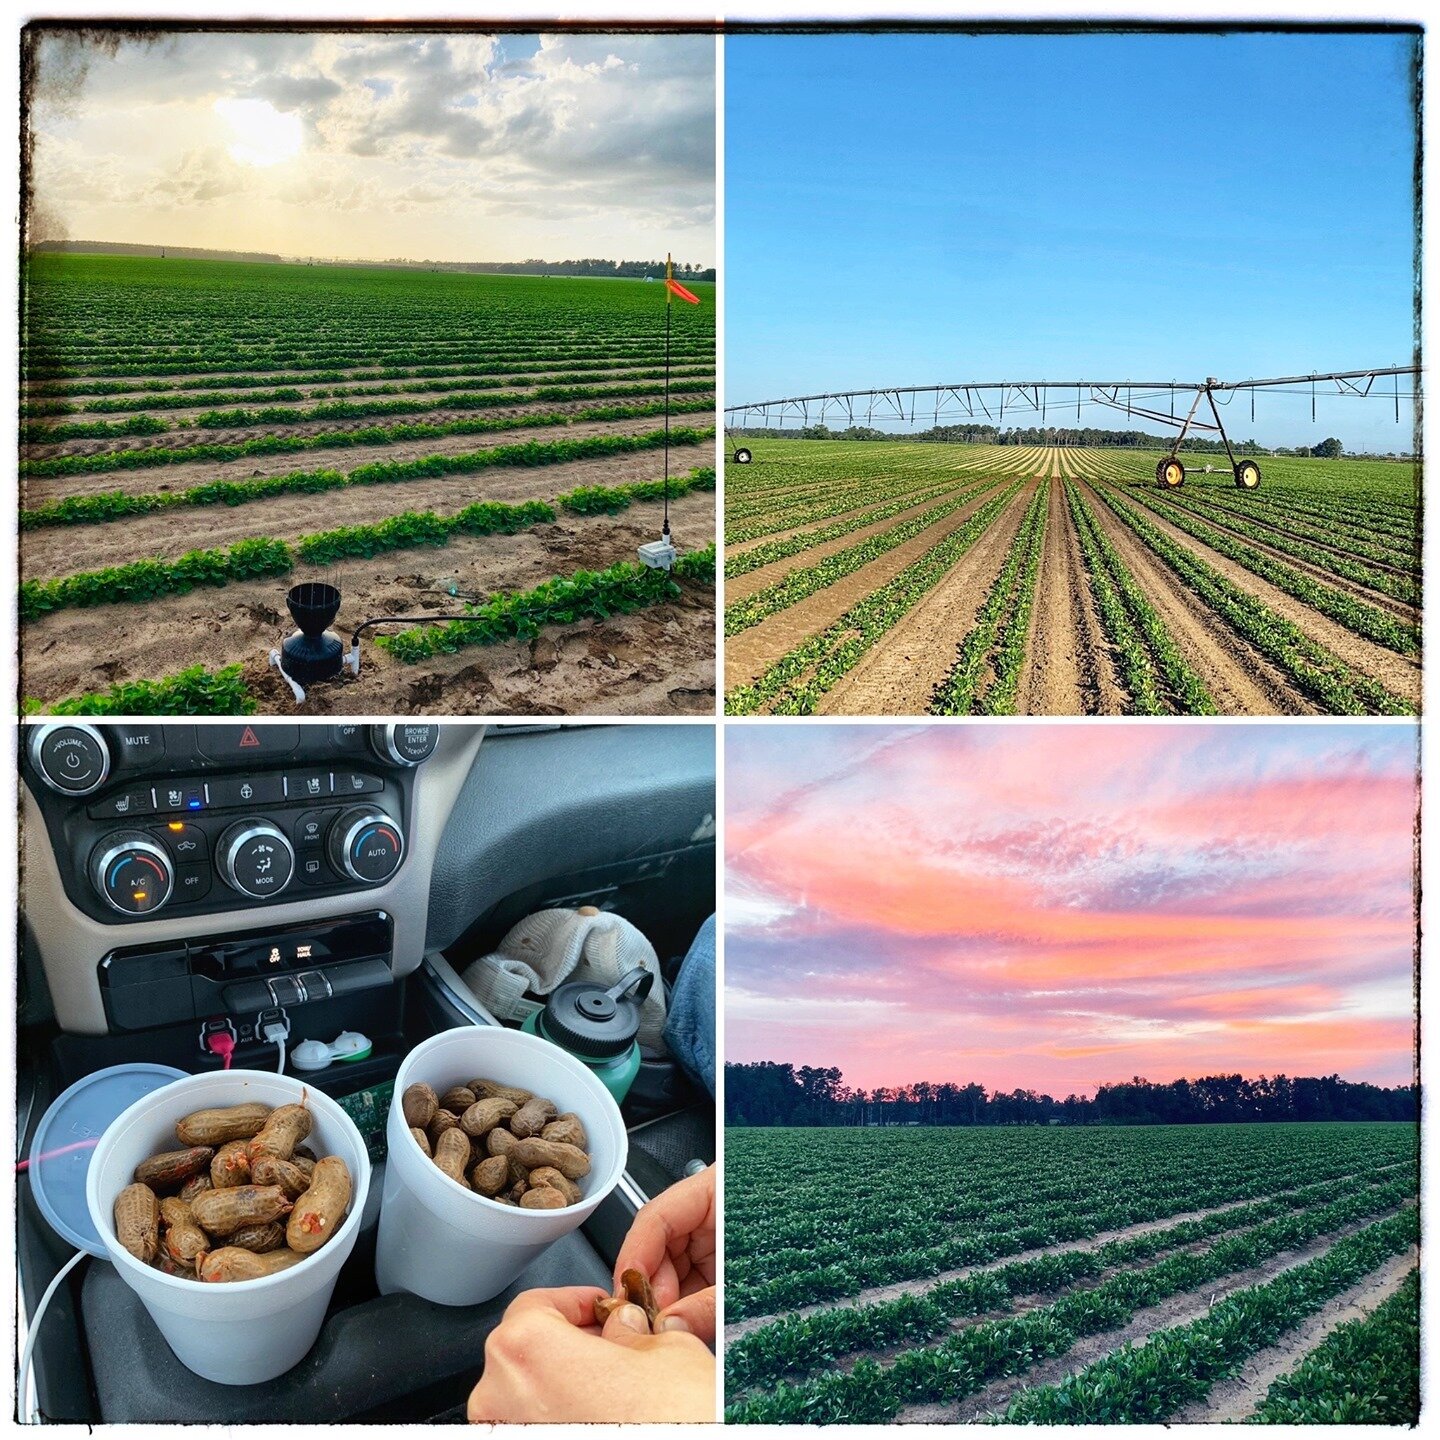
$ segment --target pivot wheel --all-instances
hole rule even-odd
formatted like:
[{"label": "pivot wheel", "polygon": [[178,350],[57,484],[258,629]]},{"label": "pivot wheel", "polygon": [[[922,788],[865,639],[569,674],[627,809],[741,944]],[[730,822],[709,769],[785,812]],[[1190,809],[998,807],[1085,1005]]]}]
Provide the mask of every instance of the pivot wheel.
[{"label": "pivot wheel", "polygon": [[742,447],[737,449],[734,453],[733,459],[736,464],[747,465],[752,462],[752,452],[747,448]]},{"label": "pivot wheel", "polygon": [[1185,478],[1185,470],[1183,464],[1176,458],[1172,456],[1163,460],[1158,464],[1156,469],[1157,481],[1162,487],[1174,489],[1183,485]]},{"label": "pivot wheel", "polygon": [[1252,490],[1258,487],[1261,479],[1261,473],[1258,464],[1251,460],[1243,460],[1236,465],[1234,473],[1237,487]]}]

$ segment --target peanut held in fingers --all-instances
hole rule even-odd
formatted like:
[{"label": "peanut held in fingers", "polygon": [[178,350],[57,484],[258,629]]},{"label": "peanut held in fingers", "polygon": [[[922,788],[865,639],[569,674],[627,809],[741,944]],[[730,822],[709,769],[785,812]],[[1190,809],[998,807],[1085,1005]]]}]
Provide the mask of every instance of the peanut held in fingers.
[{"label": "peanut held in fingers", "polygon": [[258,1279],[277,1273],[298,1263],[305,1257],[290,1250],[282,1249],[260,1254],[233,1246],[228,1246],[203,1255],[196,1270],[200,1279],[209,1282],[228,1282]]},{"label": "peanut held in fingers", "polygon": [[434,1088],[424,1082],[417,1082],[407,1087],[402,1098],[402,1109],[407,1125],[423,1129],[428,1128],[439,1106],[439,1100]]},{"label": "peanut held in fingers", "polygon": [[136,1168],[133,1178],[156,1189],[178,1187],[195,1176],[206,1172],[215,1152],[211,1146],[195,1146],[184,1150],[167,1152],[145,1159]]},{"label": "peanut held in fingers", "polygon": [[138,1260],[147,1264],[154,1260],[159,1248],[159,1232],[160,1210],[157,1198],[149,1186],[141,1182],[133,1182],[118,1193],[114,1207],[114,1216],[117,1238],[122,1247]]},{"label": "peanut held in fingers", "polygon": [[191,1205],[191,1210],[199,1224],[212,1235],[224,1236],[247,1225],[268,1223],[290,1213],[293,1203],[279,1186],[244,1186],[212,1190],[199,1195]]},{"label": "peanut held in fingers", "polygon": [[301,1195],[289,1217],[286,1228],[286,1237],[289,1248],[301,1254],[309,1254],[323,1246],[330,1238],[343,1219],[351,1199],[352,1183],[348,1168],[338,1156],[326,1156],[317,1163],[309,1188]]},{"label": "peanut held in fingers", "polygon": [[207,1145],[217,1147],[233,1140],[248,1140],[262,1129],[271,1112],[271,1107],[258,1102],[196,1111],[177,1122],[176,1132],[181,1144],[188,1146]]}]

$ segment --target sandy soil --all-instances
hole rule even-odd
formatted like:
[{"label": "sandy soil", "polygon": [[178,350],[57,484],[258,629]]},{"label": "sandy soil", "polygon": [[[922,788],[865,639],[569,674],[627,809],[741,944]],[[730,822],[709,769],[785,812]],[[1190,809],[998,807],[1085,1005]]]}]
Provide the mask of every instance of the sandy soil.
[{"label": "sandy soil", "polygon": [[[143,556],[175,557],[195,547],[224,547],[251,536],[294,540],[305,535],[346,525],[374,523],[403,512],[431,510],[446,517],[478,501],[550,500],[581,485],[615,485],[659,478],[663,462],[658,452],[648,451],[542,467],[506,467],[465,475],[356,487],[317,494],[282,495],[237,506],[190,507],[93,525],[53,527],[23,533],[21,561],[23,578],[40,579],[117,564]],[[692,468],[715,465],[714,441],[672,450],[672,474],[682,475]],[[706,496],[713,509],[713,494]]]},{"label": "sandy soil", "polygon": [[1205,1400],[1184,1408],[1173,1415],[1170,1424],[1242,1422],[1263,1402],[1272,1382],[1288,1374],[1339,1325],[1365,1318],[1398,1290],[1419,1260],[1418,1247],[1391,1259],[1346,1291],[1328,1301],[1319,1312],[1281,1338],[1280,1342],[1253,1355],[1238,1376],[1215,1386]]},{"label": "sandy soil", "polygon": [[1286,676],[1225,624],[1117,518],[1089,483],[1081,482],[1081,488],[1102,533],[1109,539],[1144,595],[1150,600],[1185,660],[1197,674],[1222,714],[1315,714],[1315,707],[1288,680]]},{"label": "sandy soil", "polygon": [[[431,439],[247,457],[230,461],[194,461],[139,470],[21,481],[22,505],[30,507],[72,495],[85,495],[118,490],[128,494],[165,493],[220,479],[239,480],[300,471],[330,469],[348,473],[370,462],[407,460],[425,456],[465,454],[513,444],[584,438],[601,434],[649,434],[663,423],[657,415],[618,420],[591,422],[471,435],[454,435]],[[701,430],[711,423],[707,412],[672,419],[676,429],[689,423]],[[674,452],[681,460],[692,447],[681,447]]]},{"label": "sandy soil", "polygon": [[[827,542],[809,548],[794,555],[733,578],[727,577],[725,591],[726,605],[745,598],[784,577],[793,570],[809,568],[841,550],[907,522],[943,501],[947,495],[939,492],[884,519],[858,528]],[[842,517],[836,516],[817,523],[824,525],[833,523]]]},{"label": "sandy soil", "polygon": [[926,713],[934,691],[956,662],[958,648],[970,630],[1016,536],[1036,485],[1024,484],[971,547],[946,574],[828,694],[819,708],[822,714],[919,715]]},{"label": "sandy soil", "polygon": [[[1376,680],[1418,709],[1421,696],[1420,666],[1418,660],[1407,658],[1361,637],[1187,535],[1147,508],[1144,514],[1164,535],[1183,545],[1241,589],[1253,595],[1355,669]],[[1129,498],[1143,506],[1144,496],[1134,494]]]},{"label": "sandy soil", "polygon": [[1061,483],[1050,482],[1049,506],[1025,667],[1018,692],[1025,715],[1123,714],[1126,698],[1098,617],[1083,566],[1078,537]]},{"label": "sandy soil", "polygon": [[793,646],[832,623],[860,599],[878,589],[960,526],[994,494],[993,489],[987,489],[903,544],[833,584],[776,613],[725,641],[725,689],[753,680]]},{"label": "sandy soil", "polygon": [[[549,630],[532,645],[479,646],[417,665],[401,665],[367,642],[360,678],[313,688],[305,713],[712,713],[714,704],[714,599],[708,588],[631,617]],[[148,603],[59,611],[22,629],[22,692],[50,700],[141,677],[161,677],[198,662],[215,669],[241,660],[267,714],[293,712],[289,690],[268,669],[267,654],[292,628],[283,606],[288,584],[320,574],[306,569],[290,577],[205,589]],[[455,603],[438,591],[452,579],[480,593],[532,587],[552,575],[605,567],[655,536],[655,506],[645,504],[614,518],[568,519],[515,535],[455,539],[443,548],[403,551],[326,570],[345,595],[337,630],[374,614],[449,613]],[[714,495],[702,491],[672,504],[674,532],[682,549],[702,548],[714,535]],[[583,652],[568,640],[583,636]]]}]

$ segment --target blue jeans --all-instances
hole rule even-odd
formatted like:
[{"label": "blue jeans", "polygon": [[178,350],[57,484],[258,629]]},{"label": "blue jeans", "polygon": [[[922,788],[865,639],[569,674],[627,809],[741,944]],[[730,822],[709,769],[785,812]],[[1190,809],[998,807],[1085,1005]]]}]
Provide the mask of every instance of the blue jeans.
[{"label": "blue jeans", "polygon": [[713,914],[700,928],[681,966],[677,980],[671,990],[664,1039],[672,1056],[691,1079],[715,1097],[715,1079],[716,941]]}]

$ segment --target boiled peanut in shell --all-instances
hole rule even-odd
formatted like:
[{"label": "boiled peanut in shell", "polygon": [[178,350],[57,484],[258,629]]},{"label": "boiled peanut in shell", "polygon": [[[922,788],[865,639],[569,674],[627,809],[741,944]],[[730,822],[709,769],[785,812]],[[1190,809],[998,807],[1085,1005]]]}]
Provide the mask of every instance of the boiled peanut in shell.
[{"label": "boiled peanut in shell", "polygon": [[290,1249],[302,1255],[316,1251],[329,1240],[342,1221],[351,1201],[352,1183],[348,1168],[338,1156],[327,1156],[318,1161],[309,1187],[296,1202],[286,1225],[286,1240]]},{"label": "boiled peanut in shell", "polygon": [[210,1247],[210,1239],[195,1220],[189,1205],[179,1198],[167,1198],[160,1201],[160,1214],[165,1226],[163,1242],[165,1252],[176,1262],[192,1267],[196,1256]]},{"label": "boiled peanut in shell", "polygon": [[254,1102],[229,1107],[205,1109],[186,1116],[176,1124],[177,1137],[186,1146],[208,1145],[217,1147],[233,1140],[247,1140],[259,1133],[271,1113],[271,1106]]},{"label": "boiled peanut in shell", "polygon": [[479,1098],[502,1098],[512,1100],[518,1108],[528,1102],[532,1097],[532,1092],[521,1088],[505,1085],[493,1080],[480,1078],[467,1081],[465,1086]]},{"label": "boiled peanut in shell", "polygon": [[531,1170],[528,1175],[528,1183],[533,1187],[548,1187],[559,1191],[565,1198],[566,1204],[577,1204],[583,1196],[577,1185],[556,1168],[548,1166],[542,1166]]},{"label": "boiled peanut in shell", "polygon": [[263,1224],[247,1225],[230,1233],[226,1238],[227,1246],[243,1248],[256,1253],[264,1253],[283,1247],[286,1237],[285,1227],[279,1221]]},{"label": "boiled peanut in shell", "polygon": [[541,1185],[527,1189],[521,1196],[519,1202],[521,1208],[532,1209],[556,1209],[565,1208],[568,1203],[565,1196],[552,1187]]},{"label": "boiled peanut in shell", "polygon": [[122,1247],[138,1260],[147,1264],[154,1260],[158,1252],[160,1211],[157,1198],[149,1186],[141,1182],[133,1182],[121,1190],[115,1199],[114,1216],[117,1238]]},{"label": "boiled peanut in shell", "polygon": [[546,1098],[535,1096],[509,1118],[508,1127],[515,1136],[522,1139],[538,1136],[546,1124],[556,1117],[557,1109],[553,1103]]},{"label": "boiled peanut in shell", "polygon": [[549,1166],[559,1170],[567,1179],[578,1180],[588,1174],[591,1168],[589,1159],[585,1152],[576,1146],[533,1138],[526,1138],[518,1141],[513,1154],[519,1163],[529,1169]]},{"label": "boiled peanut in shell", "polygon": [[209,1175],[213,1188],[218,1189],[236,1186],[248,1183],[252,1177],[247,1140],[235,1140],[222,1145],[212,1160],[209,1169]]},{"label": "boiled peanut in shell", "polygon": [[310,1134],[313,1122],[309,1110],[302,1104],[289,1104],[272,1111],[264,1126],[249,1142],[248,1152],[252,1163],[264,1153],[285,1160],[291,1159],[297,1145]]},{"label": "boiled peanut in shell", "polygon": [[251,1178],[254,1183],[262,1185],[278,1185],[285,1190],[290,1199],[295,1200],[311,1186],[313,1180],[299,1166],[273,1156],[263,1155],[256,1160],[251,1168]]},{"label": "boiled peanut in shell", "polygon": [[469,1188],[466,1176],[470,1154],[470,1140],[458,1126],[441,1134],[434,1150],[433,1160],[438,1167],[458,1183]]},{"label": "boiled peanut in shell", "polygon": [[464,1086],[455,1086],[445,1092],[439,1101],[439,1108],[445,1109],[456,1115],[460,1115],[480,1098],[475,1092]]},{"label": "boiled peanut in shell", "polygon": [[470,1136],[484,1136],[502,1122],[508,1121],[512,1128],[519,1114],[514,1102],[501,1097],[478,1100],[464,1111],[459,1120],[460,1127]]},{"label": "boiled peanut in shell", "polygon": [[210,1146],[194,1146],[184,1150],[167,1152],[146,1159],[135,1168],[134,1179],[158,1189],[179,1186],[193,1177],[207,1171],[215,1151]]},{"label": "boiled peanut in shell", "polygon": [[192,1177],[184,1183],[179,1193],[179,1198],[188,1204],[197,1195],[208,1189],[212,1188],[213,1182],[209,1172]]},{"label": "boiled peanut in shell", "polygon": [[417,1082],[407,1087],[402,1098],[402,1109],[407,1125],[423,1129],[428,1128],[439,1106],[439,1100],[434,1088],[423,1082]]},{"label": "boiled peanut in shell", "polygon": [[229,1282],[258,1279],[277,1273],[298,1263],[305,1257],[286,1248],[259,1254],[239,1247],[227,1246],[204,1255],[197,1268],[200,1280],[210,1282]]},{"label": "boiled peanut in shell", "polygon": [[588,1137],[584,1126],[577,1115],[572,1112],[566,1112],[545,1125],[540,1134],[544,1140],[573,1145],[580,1149],[588,1151]]},{"label": "boiled peanut in shell", "polygon": [[281,1187],[275,1185],[267,1186],[246,1185],[237,1187],[213,1189],[198,1196],[191,1204],[192,1213],[203,1228],[213,1235],[223,1236],[248,1225],[268,1223],[288,1214],[292,1208],[292,1202]]},{"label": "boiled peanut in shell", "polygon": [[429,1137],[424,1130],[418,1127],[410,1126],[410,1133],[427,1158],[431,1158],[433,1153]]},{"label": "boiled peanut in shell", "polygon": [[492,1198],[498,1195],[510,1183],[509,1162],[504,1156],[491,1156],[474,1165],[470,1173],[471,1185],[477,1193]]}]

